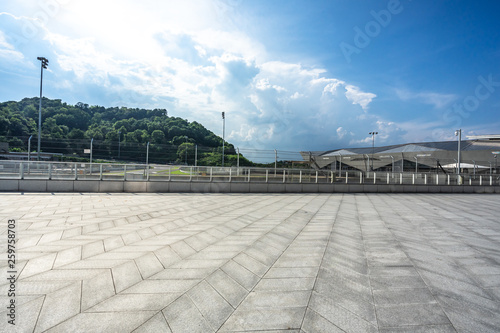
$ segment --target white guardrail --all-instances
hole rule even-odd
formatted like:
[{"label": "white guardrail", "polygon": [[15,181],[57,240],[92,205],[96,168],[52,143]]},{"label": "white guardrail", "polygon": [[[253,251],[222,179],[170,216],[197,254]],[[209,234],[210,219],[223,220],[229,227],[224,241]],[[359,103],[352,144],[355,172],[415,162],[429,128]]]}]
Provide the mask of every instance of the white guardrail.
[{"label": "white guardrail", "polygon": [[459,185],[492,186],[500,185],[499,176],[495,174],[470,174],[416,173],[337,171],[306,169],[235,167],[218,167],[141,164],[82,163],[68,162],[38,162],[16,161],[0,161],[0,179],[64,180],[105,180],[128,181],[164,181],[219,182],[285,183],[309,184],[316,183],[373,184],[416,185]]},{"label": "white guardrail", "polygon": [[500,184],[498,174],[463,174],[462,175],[437,173],[414,173],[343,171],[334,171],[307,169],[232,167],[215,167],[195,166],[144,164],[129,164],[54,162],[0,161],[0,179],[77,180],[106,180],[129,181],[181,181],[204,182],[234,182],[310,184],[328,183],[364,184],[425,185],[467,185],[492,186]]}]

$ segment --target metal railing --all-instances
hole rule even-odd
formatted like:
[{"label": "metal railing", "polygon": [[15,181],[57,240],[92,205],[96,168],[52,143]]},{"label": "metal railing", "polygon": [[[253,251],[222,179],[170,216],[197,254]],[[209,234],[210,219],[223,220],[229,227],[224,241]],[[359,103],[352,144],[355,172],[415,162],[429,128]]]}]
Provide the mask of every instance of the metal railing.
[{"label": "metal railing", "polygon": [[281,183],[302,184],[348,184],[433,185],[468,185],[491,186],[500,184],[500,180],[498,174],[456,174],[376,172],[344,171],[340,172],[322,170],[306,169],[237,167],[177,166],[179,165],[86,163],[7,161],[0,161],[0,179],[66,180],[106,180],[129,181],[159,181],[224,182]]}]

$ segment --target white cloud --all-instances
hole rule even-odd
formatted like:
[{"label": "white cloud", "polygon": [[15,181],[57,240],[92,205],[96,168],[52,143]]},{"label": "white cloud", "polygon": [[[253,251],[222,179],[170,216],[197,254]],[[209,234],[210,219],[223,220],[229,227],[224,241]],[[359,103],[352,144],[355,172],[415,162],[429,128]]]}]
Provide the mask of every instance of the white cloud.
[{"label": "white cloud", "polygon": [[417,93],[402,89],[396,89],[396,93],[399,98],[404,101],[411,100],[416,100],[422,103],[434,106],[435,108],[440,109],[449,106],[453,102],[458,99],[458,96],[454,94],[445,94],[433,92],[421,92]]},{"label": "white cloud", "polygon": [[25,59],[24,55],[20,52],[16,50],[14,46],[8,42],[4,33],[4,32],[0,31],[0,58],[3,62],[16,63],[22,63]]},{"label": "white cloud", "polygon": [[369,104],[376,96],[376,95],[372,93],[362,92],[359,87],[358,87],[351,85],[346,85],[346,94],[345,94],[348,100],[352,102],[353,104],[357,104],[359,105],[365,110],[367,109]]},{"label": "white cloud", "polygon": [[[198,121],[216,133],[221,134],[220,112],[225,110],[227,138],[236,145],[262,149],[272,147],[289,150],[316,149],[312,144],[333,147],[344,144],[374,123],[374,117],[366,117],[366,111],[376,95],[340,79],[328,77],[326,69],[271,59],[264,46],[241,31],[224,25],[233,7],[222,10],[210,2],[198,0],[189,3],[177,2],[174,9],[165,4],[146,0],[139,5],[129,0],[122,2],[89,0],[88,2],[71,2],[60,8],[58,15],[48,22],[39,41],[45,50],[49,50],[54,84],[62,91],[68,91],[79,100],[95,105],[93,100],[86,101],[81,92],[88,91],[88,97],[93,98],[96,91],[111,106],[122,106],[152,108],[168,108],[171,115]],[[6,44],[0,38],[0,48],[21,52]]]},{"label": "white cloud", "polygon": [[346,131],[343,127],[339,127],[339,129],[338,127],[336,131],[337,133],[337,137],[338,135],[339,139],[342,139],[347,133],[347,129]]}]

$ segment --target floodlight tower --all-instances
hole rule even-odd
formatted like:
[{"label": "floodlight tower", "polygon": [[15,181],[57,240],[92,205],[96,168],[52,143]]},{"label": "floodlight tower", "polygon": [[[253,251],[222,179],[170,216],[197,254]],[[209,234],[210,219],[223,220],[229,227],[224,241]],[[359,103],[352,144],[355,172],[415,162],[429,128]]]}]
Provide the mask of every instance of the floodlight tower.
[{"label": "floodlight tower", "polygon": [[223,128],[223,138],[222,155],[222,167],[224,167],[224,149],[225,133],[225,112],[222,112]]},{"label": "floodlight tower", "polygon": [[42,114],[41,116],[42,108],[42,90],[43,72],[43,68],[47,69],[48,64],[49,60],[44,57],[36,57],[38,58],[36,59],[41,61],[41,71],[40,90],[39,111],[38,141],[37,152],[37,158],[39,162],[40,160],[41,139],[41,130]]},{"label": "floodlight tower", "polygon": [[461,159],[461,134],[462,130],[460,129],[455,131],[455,136],[458,136],[458,145],[457,170],[457,174],[459,178],[459,184],[461,184],[460,173],[461,167],[460,169]]},{"label": "floodlight tower", "polygon": [[369,135],[372,135],[372,156],[371,167],[371,171],[373,171],[373,164],[374,148],[374,139],[376,134],[377,136],[378,132],[369,132]]}]

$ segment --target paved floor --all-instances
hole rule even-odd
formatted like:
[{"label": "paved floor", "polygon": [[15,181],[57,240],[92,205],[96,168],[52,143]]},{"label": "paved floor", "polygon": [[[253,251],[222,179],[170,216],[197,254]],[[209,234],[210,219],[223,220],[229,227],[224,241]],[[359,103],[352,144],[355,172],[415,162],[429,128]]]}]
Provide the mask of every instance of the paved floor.
[{"label": "paved floor", "polygon": [[500,195],[358,194],[311,195],[128,194],[13,194],[0,194],[1,270],[0,331],[16,331],[7,322],[8,290],[10,286],[6,256],[8,219],[15,219],[17,232],[15,299],[16,330],[20,332],[300,332],[496,332],[500,330]]}]

